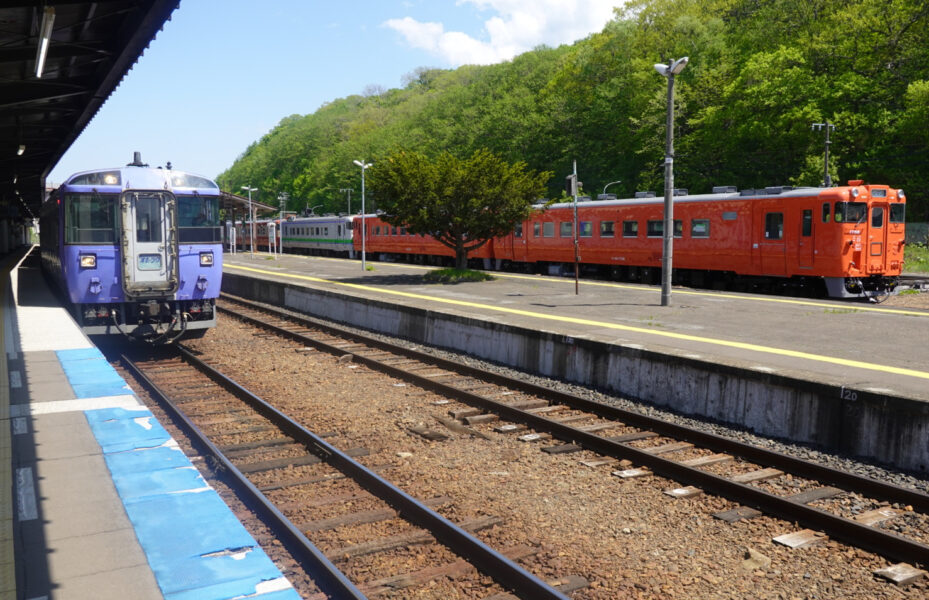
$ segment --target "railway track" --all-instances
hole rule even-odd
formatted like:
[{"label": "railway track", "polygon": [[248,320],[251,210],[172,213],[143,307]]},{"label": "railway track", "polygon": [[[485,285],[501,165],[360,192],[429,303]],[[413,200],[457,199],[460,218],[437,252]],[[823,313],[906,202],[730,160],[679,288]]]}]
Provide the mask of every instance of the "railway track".
[{"label": "railway track", "polygon": [[706,492],[738,502],[739,508],[713,515],[730,522],[769,513],[805,528],[776,541],[790,546],[818,543],[829,537],[896,561],[929,566],[929,494],[880,482],[691,428],[685,427],[436,357],[240,299],[224,296],[221,311],[295,341],[376,369],[466,404],[466,408],[449,413],[463,428],[497,424],[496,432],[520,435],[525,442],[557,441],[542,450],[559,454],[591,449],[601,457],[584,463],[592,467],[607,467],[615,476],[629,479],[661,474],[681,485],[666,491],[671,497],[686,497]]},{"label": "railway track", "polygon": [[[520,567],[515,561],[533,553],[532,547],[510,547],[499,552],[480,541],[473,533],[503,522],[492,516],[454,523],[433,509],[454,502],[446,497],[417,500],[352,458],[368,454],[366,448],[339,449],[198,358],[182,347],[174,353],[135,361],[124,354],[120,361],[145,387],[205,456],[229,476],[239,497],[256,512],[319,587],[310,598],[366,598],[428,583],[438,578],[474,579],[475,568],[506,591],[486,597],[567,600],[565,592],[587,585],[580,577],[564,577],[550,585]],[[437,565],[357,583],[344,573],[351,571],[351,562],[379,553],[397,554],[389,562],[404,566],[402,555],[407,548],[427,544],[439,547],[430,554],[439,558]],[[344,524],[387,523],[380,537],[323,551],[309,538]],[[301,508],[345,503],[366,508],[327,519],[300,521]],[[313,495],[323,482],[342,480],[341,494],[318,497]],[[295,498],[281,505],[273,503],[265,493],[284,489],[293,490]],[[479,591],[487,586],[471,582]]]}]

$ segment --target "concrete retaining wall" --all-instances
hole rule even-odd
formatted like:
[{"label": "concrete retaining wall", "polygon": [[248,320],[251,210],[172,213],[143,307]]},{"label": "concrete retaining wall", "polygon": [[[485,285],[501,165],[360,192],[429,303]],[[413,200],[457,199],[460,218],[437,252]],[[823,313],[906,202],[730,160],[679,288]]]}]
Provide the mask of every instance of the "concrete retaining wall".
[{"label": "concrete retaining wall", "polygon": [[429,345],[452,349],[531,372],[603,389],[687,414],[698,415],[745,427],[760,434],[793,440],[836,452],[872,459],[901,469],[925,472],[929,467],[929,403],[824,384],[568,336],[315,289],[224,273],[223,291],[246,298],[291,308],[305,313]]}]

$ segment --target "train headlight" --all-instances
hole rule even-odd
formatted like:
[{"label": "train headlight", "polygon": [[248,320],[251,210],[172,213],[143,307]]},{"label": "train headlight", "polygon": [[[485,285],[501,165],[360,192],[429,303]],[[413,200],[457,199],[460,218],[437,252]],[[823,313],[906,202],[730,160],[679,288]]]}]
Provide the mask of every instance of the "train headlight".
[{"label": "train headlight", "polygon": [[201,252],[199,256],[200,266],[213,266],[213,252]]},{"label": "train headlight", "polygon": [[96,254],[80,254],[80,268],[96,268]]}]

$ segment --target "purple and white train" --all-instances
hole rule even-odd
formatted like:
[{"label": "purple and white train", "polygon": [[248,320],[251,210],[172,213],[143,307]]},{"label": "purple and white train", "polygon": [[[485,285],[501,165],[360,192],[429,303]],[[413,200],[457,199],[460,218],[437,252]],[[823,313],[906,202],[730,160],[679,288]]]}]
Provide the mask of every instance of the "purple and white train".
[{"label": "purple and white train", "polygon": [[200,337],[216,324],[215,302],[220,292],[222,269],[221,222],[219,212],[220,191],[214,180],[168,168],[151,168],[142,162],[138,152],[133,162],[121,168],[94,170],[74,174],[49,197],[42,207],[40,230],[42,264],[44,269],[70,303],[73,316],[86,334],[121,334],[153,342],[169,342],[182,337]]}]

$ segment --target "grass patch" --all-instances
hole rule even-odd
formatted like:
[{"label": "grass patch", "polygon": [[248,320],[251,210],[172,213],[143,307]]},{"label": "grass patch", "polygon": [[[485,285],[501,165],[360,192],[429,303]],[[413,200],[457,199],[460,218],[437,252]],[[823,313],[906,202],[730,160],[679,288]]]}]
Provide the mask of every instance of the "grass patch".
[{"label": "grass patch", "polygon": [[449,268],[427,272],[424,276],[424,281],[432,283],[452,283],[469,282],[490,281],[496,279],[491,275],[482,271],[464,270]]},{"label": "grass patch", "polygon": [[911,273],[929,273],[929,245],[918,243],[907,244],[904,248],[904,272]]},{"label": "grass patch", "polygon": [[365,270],[368,271],[374,271],[375,269],[376,268],[372,265],[368,264],[365,266]]}]

